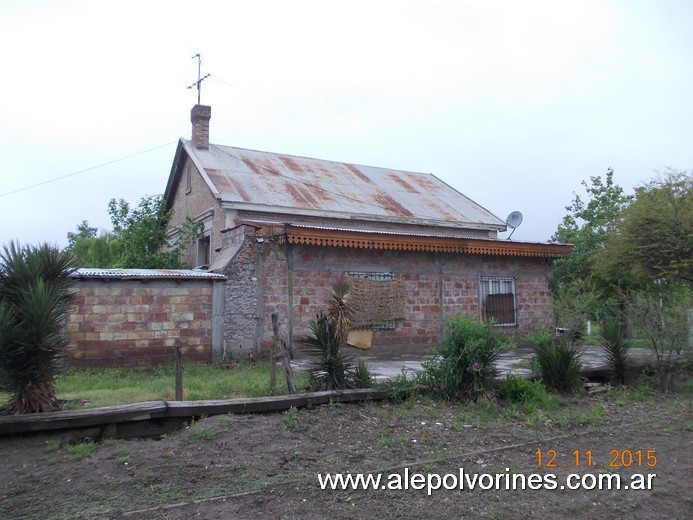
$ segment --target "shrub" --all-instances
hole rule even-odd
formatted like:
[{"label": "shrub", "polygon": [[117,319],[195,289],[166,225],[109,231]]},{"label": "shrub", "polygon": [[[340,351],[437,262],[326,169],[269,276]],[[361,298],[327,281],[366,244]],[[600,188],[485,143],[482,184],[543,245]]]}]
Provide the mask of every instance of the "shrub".
[{"label": "shrub", "polygon": [[627,306],[627,311],[637,332],[651,347],[655,355],[660,389],[665,392],[674,389],[676,379],[682,375],[683,365],[678,356],[689,344],[690,326],[689,309],[693,308],[693,293],[689,287],[679,286],[662,281],[647,290],[643,290],[632,297]]},{"label": "shrub", "polygon": [[494,322],[483,322],[466,315],[459,315],[445,319],[445,340],[434,349],[435,357],[423,365],[424,370],[418,379],[421,383],[434,388],[447,398],[468,398],[474,400],[491,395],[493,383],[497,375],[496,363],[501,352],[512,347],[507,340],[494,327]]},{"label": "shrub", "polygon": [[602,323],[600,329],[601,345],[605,349],[607,358],[607,365],[614,373],[615,380],[620,384],[625,384],[626,378],[626,373],[630,364],[629,352],[631,344],[623,328],[619,323],[613,321]]},{"label": "shrub", "polygon": [[583,351],[566,337],[555,338],[548,330],[538,330],[527,334],[524,338],[533,345],[536,353],[535,357],[539,371],[539,375],[544,385],[561,393],[573,392],[579,386],[581,365],[580,360]]}]

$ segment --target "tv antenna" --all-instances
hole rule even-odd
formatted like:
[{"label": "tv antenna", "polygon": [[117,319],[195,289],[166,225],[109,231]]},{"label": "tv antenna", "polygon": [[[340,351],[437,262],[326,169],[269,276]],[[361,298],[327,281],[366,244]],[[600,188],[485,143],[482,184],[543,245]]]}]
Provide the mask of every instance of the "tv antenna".
[{"label": "tv antenna", "polygon": [[201,85],[202,81],[210,76],[210,74],[207,74],[203,77],[201,77],[201,56],[198,52],[196,55],[192,56],[192,59],[197,59],[198,63],[198,78],[196,82],[187,87],[187,89],[191,89],[196,86],[197,90],[197,104],[200,105],[201,91]]},{"label": "tv antenna", "polygon": [[518,226],[519,227],[523,220],[523,216],[521,212],[517,211],[512,211],[506,219],[506,224],[513,229],[507,239],[508,241]]}]

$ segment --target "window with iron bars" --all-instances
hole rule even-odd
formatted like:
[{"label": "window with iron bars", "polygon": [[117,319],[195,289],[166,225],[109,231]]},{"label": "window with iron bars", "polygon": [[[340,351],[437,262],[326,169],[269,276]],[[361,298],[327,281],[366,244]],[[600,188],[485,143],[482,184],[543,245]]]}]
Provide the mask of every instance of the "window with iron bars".
[{"label": "window with iron bars", "polygon": [[[380,281],[387,280],[394,280],[395,278],[394,273],[388,272],[374,272],[352,271],[347,271],[345,274],[350,277],[367,279]],[[374,331],[395,330],[395,320],[389,320],[374,326]]]},{"label": "window with iron bars", "polygon": [[511,277],[480,277],[480,306],[482,314],[482,319],[486,320],[495,319],[496,325],[509,326],[513,326],[517,324],[516,302],[516,289],[515,278]]}]

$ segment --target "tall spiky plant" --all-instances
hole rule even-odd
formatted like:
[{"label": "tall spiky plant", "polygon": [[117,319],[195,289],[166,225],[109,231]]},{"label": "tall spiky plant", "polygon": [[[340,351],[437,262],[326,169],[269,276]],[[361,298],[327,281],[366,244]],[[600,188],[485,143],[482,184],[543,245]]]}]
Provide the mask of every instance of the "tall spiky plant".
[{"label": "tall spiky plant", "polygon": [[353,316],[354,311],[348,300],[349,291],[351,286],[347,278],[342,276],[333,283],[329,299],[327,305],[327,318],[333,322],[335,327],[335,338],[339,345],[343,345],[346,341],[352,324]]},{"label": "tall spiky plant", "polygon": [[352,357],[342,351],[336,337],[336,324],[328,318],[324,312],[320,311],[314,320],[309,324],[310,334],[302,339],[302,343],[307,346],[307,351],[314,357],[309,369],[310,377],[310,390],[315,391],[354,388],[356,384],[354,377],[355,363]]},{"label": "tall spiky plant", "polygon": [[627,373],[630,366],[630,341],[627,337],[624,327],[619,323],[612,321],[602,323],[600,331],[601,340],[601,344],[605,351],[607,363],[609,367],[614,373],[614,377],[618,384],[625,385]]},{"label": "tall spiky plant", "polygon": [[71,295],[69,291],[71,283],[70,273],[73,265],[73,256],[47,244],[36,246],[23,246],[11,241],[0,253],[0,389],[12,393],[4,413],[17,414],[52,411],[60,409],[61,405],[55,393],[54,378],[66,341],[64,323],[71,304]]}]

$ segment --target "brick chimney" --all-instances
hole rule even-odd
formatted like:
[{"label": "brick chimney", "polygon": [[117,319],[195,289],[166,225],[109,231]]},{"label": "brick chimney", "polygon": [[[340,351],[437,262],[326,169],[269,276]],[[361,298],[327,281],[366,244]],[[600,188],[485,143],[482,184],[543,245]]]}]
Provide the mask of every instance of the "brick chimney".
[{"label": "brick chimney", "polygon": [[196,148],[206,150],[209,148],[209,123],[211,116],[211,107],[197,104],[191,109],[192,135],[192,143]]}]

